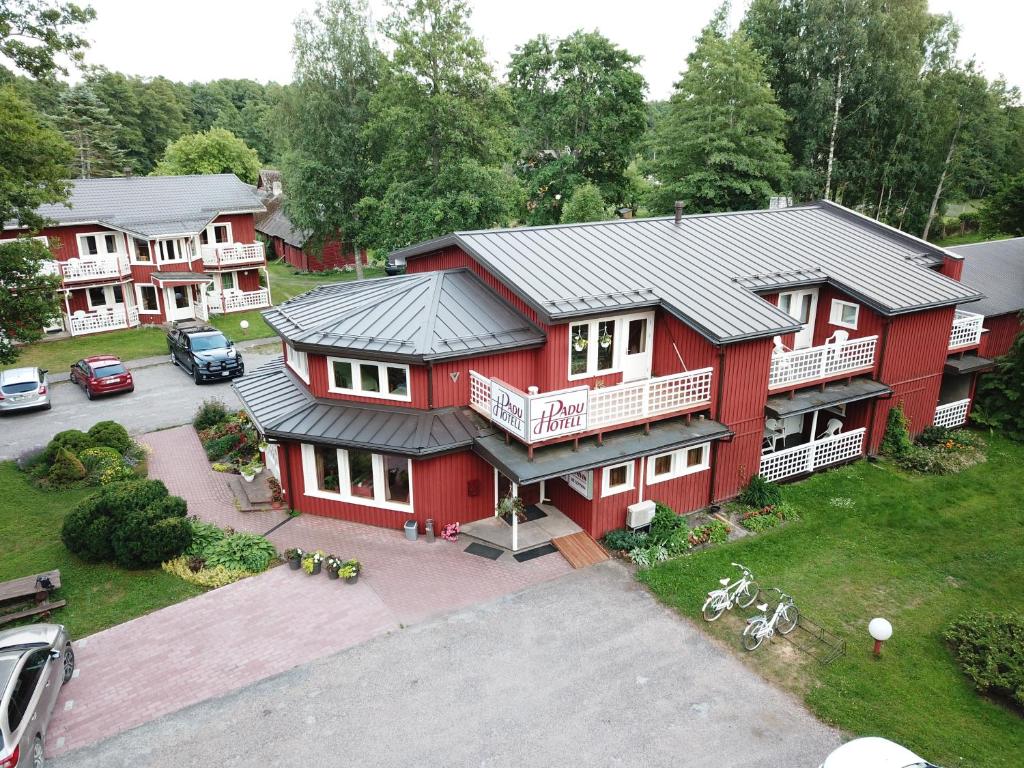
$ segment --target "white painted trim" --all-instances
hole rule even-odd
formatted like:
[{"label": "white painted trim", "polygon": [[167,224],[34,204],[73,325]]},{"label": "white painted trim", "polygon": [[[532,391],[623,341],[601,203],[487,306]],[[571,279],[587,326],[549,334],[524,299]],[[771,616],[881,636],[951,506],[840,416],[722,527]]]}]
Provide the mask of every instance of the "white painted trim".
[{"label": "white painted trim", "polygon": [[[156,262],[156,249],[151,241],[145,238],[126,235],[126,239],[128,239],[128,250],[129,262],[132,265],[149,266],[154,266]],[[140,260],[137,257],[136,241],[145,242],[148,247],[150,257],[148,261]]]},{"label": "white painted trim", "polygon": [[384,454],[371,452],[375,499],[352,495],[350,491],[350,480],[348,461],[348,450],[337,448],[340,492],[336,493],[320,490],[317,483],[315,456],[315,446],[311,444],[301,443],[301,451],[304,487],[304,492],[307,496],[411,514],[414,510],[413,477],[411,459],[406,458],[409,481],[409,501],[406,505],[384,500],[386,477],[383,459]]},{"label": "white painted trim", "polygon": [[[207,241],[206,245],[213,246],[227,246],[233,244],[233,231],[231,222],[220,222],[212,221],[204,228],[203,232],[205,232],[207,237]],[[215,227],[225,227],[227,231],[227,239],[222,242],[217,242],[215,238]],[[201,233],[197,233],[200,238],[200,246],[202,246]]]},{"label": "white painted trim", "polygon": [[[309,385],[308,353],[297,350],[290,344],[286,343],[286,363],[291,370],[302,380]],[[302,364],[298,364],[300,360]]]},{"label": "white painted trim", "polygon": [[[607,466],[602,469],[602,481],[601,496],[602,498],[630,491],[635,488],[635,460],[627,461]],[[609,482],[610,471],[624,466],[627,467],[627,479],[624,484],[616,486],[611,486]]]},{"label": "white painted trim", "polygon": [[[832,299],[830,310],[829,323],[836,326],[853,330],[857,330],[859,319],[860,304],[839,299]],[[848,307],[854,308],[854,318],[851,324],[842,320],[843,310]]]},{"label": "white painted trim", "polygon": [[[652,311],[599,317],[568,323],[567,362],[568,381],[574,381],[622,372],[626,345],[628,341],[628,324],[631,320],[647,319],[647,336],[645,348],[649,366],[653,358],[654,322],[655,316]],[[612,367],[604,369],[597,369],[599,342],[598,329],[601,323],[614,322],[615,326],[613,337],[615,346],[613,354]],[[582,373],[572,373],[573,335],[573,327],[588,325],[587,370]]]},{"label": "white painted trim", "polygon": [[[98,257],[124,254],[124,233],[120,232],[104,231],[90,232],[80,233],[76,235],[76,246],[79,258],[87,260]],[[96,239],[97,247],[97,252],[94,254],[88,253],[87,249],[83,248],[84,238],[92,237]],[[105,245],[105,238],[108,236],[114,238],[115,247],[115,251],[111,252],[100,245]]]},{"label": "white painted trim", "polygon": [[[150,315],[160,314],[160,296],[161,290],[151,283],[147,284],[135,283],[134,285],[136,300],[136,305],[140,314],[152,314]],[[153,290],[155,295],[157,308],[154,310],[148,310],[144,309],[144,303],[142,299],[142,288],[149,288]]]},{"label": "white painted trim", "polygon": [[[328,371],[328,391],[332,393],[353,395],[377,399],[405,402],[411,402],[411,378],[409,365],[400,363],[382,362],[336,357],[325,357]],[[390,394],[386,392],[377,392],[356,388],[348,389],[337,386],[335,379],[334,366],[335,362],[352,364],[353,377],[353,385],[358,385],[361,381],[361,372],[358,366],[376,366],[378,370],[378,379],[382,387],[387,387],[387,367],[403,369],[405,373],[407,394],[403,396]]]},{"label": "white painted trim", "polygon": [[[117,308],[125,303],[125,292],[123,284],[109,284],[101,286],[93,286],[85,287],[87,305],[90,311],[94,311],[99,308]],[[106,303],[94,306],[91,295],[91,290],[102,289]],[[121,285],[122,301],[119,303],[114,295],[114,285]]]},{"label": "white painted trim", "polygon": [[[646,462],[647,466],[646,479],[647,485],[653,485],[699,472],[708,470],[710,466],[710,442],[687,447],[649,456]],[[668,474],[655,475],[656,460],[665,456],[671,456],[671,469]],[[700,464],[687,467],[686,462],[689,452],[698,449],[702,451],[702,459]]]}]

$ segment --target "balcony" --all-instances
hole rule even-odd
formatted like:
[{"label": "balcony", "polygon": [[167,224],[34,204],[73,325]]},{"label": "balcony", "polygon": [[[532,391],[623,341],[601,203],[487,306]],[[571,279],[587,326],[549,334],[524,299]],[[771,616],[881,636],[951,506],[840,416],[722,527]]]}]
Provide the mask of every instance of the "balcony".
[{"label": "balcony", "polygon": [[839,340],[814,347],[783,352],[777,348],[772,357],[769,378],[769,389],[777,389],[848,375],[871,371],[874,366],[877,335],[848,340]]},{"label": "balcony", "polygon": [[93,282],[119,278],[130,274],[130,268],[126,258],[112,255],[84,259],[74,258],[61,262],[54,262],[58,274],[62,277],[64,284]]},{"label": "balcony", "polygon": [[852,459],[862,455],[864,438],[866,430],[864,427],[847,432],[843,432],[782,450],[764,454],[760,462],[760,473],[767,481],[775,481],[798,475],[812,472],[820,468]]},{"label": "balcony", "polygon": [[136,307],[129,307],[123,304],[118,304],[111,307],[103,308],[90,312],[86,312],[81,310],[73,312],[69,317],[69,330],[72,336],[83,335],[105,331],[139,326],[139,315]]},{"label": "balcony", "polygon": [[966,423],[971,400],[969,398],[957,401],[939,405],[937,406],[933,423],[936,426],[949,428],[960,426]]},{"label": "balcony", "polygon": [[258,242],[249,244],[213,245],[202,245],[202,259],[204,267],[215,269],[223,269],[240,265],[260,265],[265,263],[264,243]]},{"label": "balcony", "polygon": [[210,313],[229,313],[264,308],[271,306],[269,291],[263,287],[255,291],[243,291],[230,289],[222,291],[212,291],[207,294],[207,302]]},{"label": "balcony", "polygon": [[956,310],[952,325],[948,348],[950,350],[958,350],[978,345],[980,341],[984,316],[961,310]]},{"label": "balcony", "polygon": [[542,442],[566,435],[579,434],[699,409],[710,405],[711,395],[712,368],[698,370],[593,389],[583,386],[543,393],[535,392],[526,393],[497,379],[492,379],[470,370],[470,407],[527,444]]}]

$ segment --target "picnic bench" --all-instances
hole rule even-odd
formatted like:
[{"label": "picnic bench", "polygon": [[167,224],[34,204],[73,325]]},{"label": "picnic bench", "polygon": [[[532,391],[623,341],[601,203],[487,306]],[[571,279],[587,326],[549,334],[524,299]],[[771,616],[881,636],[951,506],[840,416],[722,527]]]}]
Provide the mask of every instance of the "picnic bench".
[{"label": "picnic bench", "polygon": [[67,604],[65,600],[51,601],[52,592],[61,587],[60,570],[53,570],[0,583],[0,625],[20,619],[42,614],[46,614]]}]

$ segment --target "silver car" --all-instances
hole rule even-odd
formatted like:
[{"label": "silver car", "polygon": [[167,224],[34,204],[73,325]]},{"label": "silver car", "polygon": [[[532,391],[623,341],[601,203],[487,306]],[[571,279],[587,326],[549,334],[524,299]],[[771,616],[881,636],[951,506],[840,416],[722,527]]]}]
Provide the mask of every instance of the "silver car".
[{"label": "silver car", "polygon": [[43,746],[49,721],[61,686],[70,680],[74,671],[75,659],[69,635],[62,624],[35,624],[0,632],[0,768],[40,768],[44,765]]},{"label": "silver car", "polygon": [[17,410],[36,408],[51,409],[51,403],[47,370],[34,367],[23,367],[0,371],[0,414]]}]

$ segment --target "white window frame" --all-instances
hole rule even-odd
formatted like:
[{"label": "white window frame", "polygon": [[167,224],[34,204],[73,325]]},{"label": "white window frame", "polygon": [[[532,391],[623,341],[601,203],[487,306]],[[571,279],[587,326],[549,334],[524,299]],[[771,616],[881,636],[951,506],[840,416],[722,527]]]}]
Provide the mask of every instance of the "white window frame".
[{"label": "white window frame", "polygon": [[[129,246],[129,259],[131,264],[152,266],[156,256],[156,250],[153,246],[153,242],[143,238],[138,238],[132,237]],[[149,260],[142,260],[138,258],[138,253],[136,245],[136,241],[142,242],[146,243],[149,251]]]},{"label": "white window frame", "polygon": [[[652,485],[707,470],[710,466],[710,443],[702,443],[702,444],[690,446],[659,454],[649,456],[646,461],[647,470],[646,485]],[[667,473],[659,475],[655,472],[656,460],[666,456],[671,456],[671,470]],[[695,450],[702,450],[702,460],[700,464],[692,466],[687,466],[687,458],[690,452]]]},{"label": "white window frame", "polygon": [[[94,311],[100,308],[112,308],[122,306],[125,302],[125,293],[124,286],[121,284],[122,302],[118,303],[114,294],[114,285],[105,285],[103,286],[90,286],[85,289],[87,304],[90,311]],[[94,305],[91,296],[91,291],[97,288],[102,289],[107,303],[99,305]]]},{"label": "white window frame", "polygon": [[[612,465],[607,466],[602,469],[602,485],[601,494],[602,498],[627,492],[635,489],[635,459],[627,462],[622,462]],[[621,467],[627,467],[627,481],[623,484],[614,486],[609,484],[611,471]]]},{"label": "white window frame", "polygon": [[[150,315],[160,314],[160,297],[161,291],[153,284],[141,284],[134,284],[136,303],[139,314],[152,314]],[[146,310],[142,295],[142,289],[147,288],[152,289],[156,300],[156,310]]]},{"label": "white window frame", "polygon": [[[236,271],[227,271],[220,273],[215,273],[215,278],[218,282],[218,288],[220,291],[231,290],[240,290],[238,287],[239,283]],[[229,288],[226,284],[225,280],[230,274],[232,284]]]},{"label": "white window frame", "polygon": [[[156,240],[157,260],[158,264],[168,263],[172,264],[181,263],[188,263],[195,259],[195,249],[191,238],[182,238],[165,238]],[[177,257],[168,259],[166,256],[165,243],[173,241]]]},{"label": "white window frame", "polygon": [[[207,241],[205,245],[216,247],[219,246],[227,246],[233,244],[233,235],[232,224],[229,222],[211,222],[205,229]],[[225,227],[227,231],[227,239],[222,243],[217,243],[215,236],[215,227]]]},{"label": "white window frame", "polygon": [[[647,319],[647,336],[644,341],[648,364],[653,359],[654,313],[647,312],[608,316],[570,322],[568,326],[567,362],[567,380],[574,381],[623,372],[623,361],[628,344],[628,332],[629,324],[632,320]],[[597,369],[599,343],[598,330],[601,324],[610,322],[614,324],[614,350],[611,368]],[[587,370],[582,373],[572,373],[572,364],[574,327],[588,325]]]},{"label": "white window frame", "polygon": [[[412,389],[409,365],[395,362],[383,362],[335,357],[327,357],[328,381],[328,391],[332,393],[360,396],[370,398],[406,402],[411,402]],[[395,395],[385,392],[375,392],[358,388],[347,389],[338,386],[335,380],[334,362],[347,363],[353,365],[353,385],[359,385],[361,381],[361,375],[360,366],[376,366],[378,370],[378,379],[383,387],[387,387],[387,368],[391,367],[403,369],[406,377],[407,395]]]},{"label": "white window frame", "polygon": [[384,498],[386,491],[386,471],[384,465],[384,454],[372,452],[372,467],[374,487],[374,499],[351,495],[351,483],[347,449],[337,448],[340,491],[336,493],[322,490],[318,487],[316,467],[315,445],[302,443],[301,447],[304,484],[304,493],[308,496],[411,514],[414,512],[414,501],[413,478],[411,459],[406,457],[409,482],[409,502],[405,504],[388,501]]},{"label": "white window frame", "polygon": [[[838,299],[832,299],[830,310],[829,324],[852,330],[856,330],[858,326],[860,305],[859,304]],[[842,316],[844,310],[849,307],[854,309],[854,318],[852,323],[843,321]]]},{"label": "white window frame", "polygon": [[292,345],[286,342],[286,363],[291,370],[301,379],[307,384],[309,384],[308,355],[305,351],[296,350]]},{"label": "white window frame", "polygon": [[[76,243],[79,258],[89,260],[109,256],[118,256],[124,253],[123,248],[124,246],[122,234],[118,232],[102,231],[92,232],[81,233],[76,236]],[[88,237],[93,237],[97,239],[97,254],[90,254],[84,246],[84,239]],[[112,252],[99,248],[100,244],[105,242],[106,236],[114,237],[115,251]]]}]

